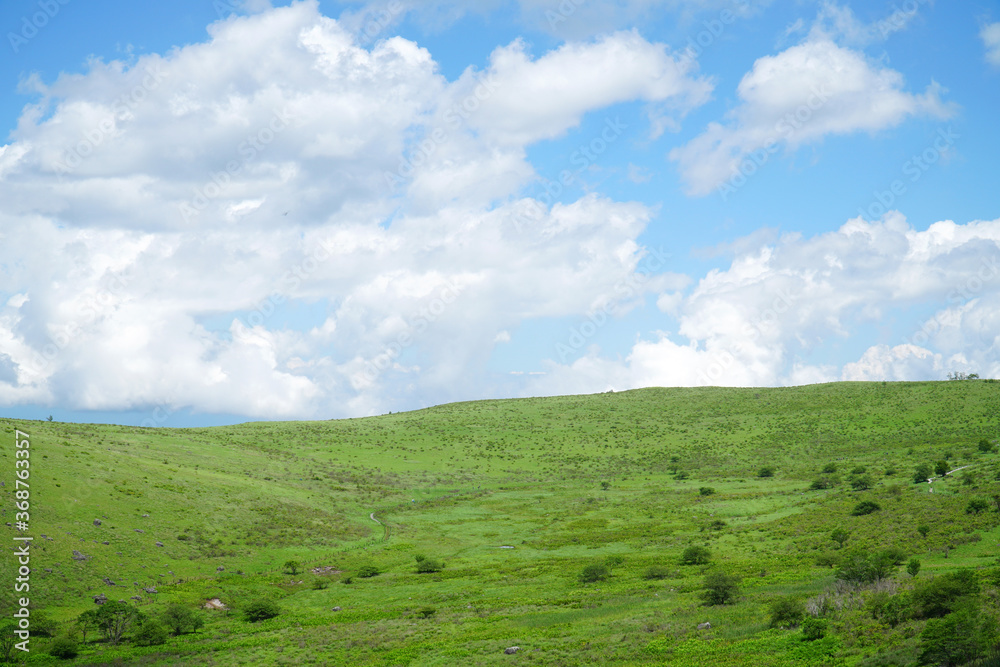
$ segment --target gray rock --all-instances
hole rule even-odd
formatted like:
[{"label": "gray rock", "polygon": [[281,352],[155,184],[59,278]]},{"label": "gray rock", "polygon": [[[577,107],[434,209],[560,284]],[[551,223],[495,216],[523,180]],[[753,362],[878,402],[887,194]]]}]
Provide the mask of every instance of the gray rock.
[{"label": "gray rock", "polygon": [[88,560],[90,557],[76,550],[73,550],[72,560],[81,561]]},{"label": "gray rock", "polygon": [[339,606],[336,606],[332,608],[332,611],[338,612],[336,611],[340,611],[343,609]]},{"label": "gray rock", "polygon": [[223,566],[218,566],[217,568],[217,572],[221,572],[225,570],[225,567]]},{"label": "gray rock", "polygon": [[141,529],[133,529],[138,533],[143,533],[145,532]]},{"label": "gray rock", "polygon": [[102,593],[97,596],[94,596],[94,601],[95,603],[100,605],[104,604],[107,600],[107,599],[106,595]]},{"label": "gray rock", "polygon": [[155,545],[159,547],[164,547],[164,544],[161,542],[157,541],[156,543],[155,541]]},{"label": "gray rock", "polygon": [[517,653],[520,649],[520,647],[518,646],[514,646],[505,649],[504,653],[508,655],[512,655]]},{"label": "gray rock", "polygon": [[93,525],[98,526],[99,526],[103,523],[100,521],[102,520],[96,519],[93,521]]},{"label": "gray rock", "polygon": [[709,629],[713,628],[712,627],[710,622],[706,622],[698,624],[697,629],[702,630]]}]

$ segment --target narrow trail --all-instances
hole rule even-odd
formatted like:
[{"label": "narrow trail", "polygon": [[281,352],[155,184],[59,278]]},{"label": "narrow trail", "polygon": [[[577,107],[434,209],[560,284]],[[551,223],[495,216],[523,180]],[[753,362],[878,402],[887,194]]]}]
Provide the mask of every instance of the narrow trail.
[{"label": "narrow trail", "polygon": [[377,519],[374,512],[371,512],[370,515],[371,520],[383,527],[384,533],[381,541],[384,542],[388,541],[391,531],[390,527]]}]

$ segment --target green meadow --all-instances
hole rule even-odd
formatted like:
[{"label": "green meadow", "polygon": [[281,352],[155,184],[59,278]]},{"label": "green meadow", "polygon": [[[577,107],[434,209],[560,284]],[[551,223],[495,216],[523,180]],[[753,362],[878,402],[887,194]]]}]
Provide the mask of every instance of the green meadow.
[{"label": "green meadow", "polygon": [[[3,522],[14,522],[15,428],[30,435],[30,522],[26,533],[32,543],[29,606],[35,629],[28,654],[12,652],[28,664],[469,666],[482,665],[892,665],[949,664],[925,653],[939,619],[909,611],[921,585],[963,570],[973,572],[978,593],[961,598],[989,644],[997,606],[1000,533],[1000,455],[993,444],[1000,435],[1000,383],[986,380],[912,383],[839,383],[787,388],[699,388],[649,389],[584,396],[468,402],[362,419],[255,423],[212,428],[158,429],[2,419]],[[176,603],[196,613],[202,627],[145,645],[136,621],[116,643],[77,622],[101,594],[136,608],[151,620]],[[852,583],[841,576],[852,556],[891,548],[900,556],[878,581]],[[15,612],[16,557],[10,555],[0,573],[4,618]],[[726,605],[706,602],[706,578],[721,572],[737,583]],[[916,466],[942,461],[958,471],[918,485],[914,480]],[[787,624],[772,623],[776,601],[799,602],[806,614]],[[281,612],[266,620],[248,621],[247,608],[260,599],[276,603]],[[67,638],[77,657],[56,658],[49,649]],[[696,545],[707,550],[707,562],[684,562],[685,551]],[[805,619],[820,618],[824,636],[807,638]],[[854,516],[861,502],[870,500],[879,509]],[[918,575],[908,574],[904,561],[920,559]],[[598,565],[594,581],[580,580],[586,567]],[[439,565],[418,573],[419,559]],[[227,609],[204,609],[215,598]]]}]

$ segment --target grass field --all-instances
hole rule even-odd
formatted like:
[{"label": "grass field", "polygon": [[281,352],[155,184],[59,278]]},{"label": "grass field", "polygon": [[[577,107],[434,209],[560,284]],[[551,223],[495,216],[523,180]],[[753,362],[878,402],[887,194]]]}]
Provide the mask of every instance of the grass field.
[{"label": "grass field", "polygon": [[[3,420],[4,522],[14,521],[15,428],[31,436],[31,610],[79,640],[79,657],[62,661],[46,654],[51,638],[33,636],[29,664],[256,665],[833,665],[914,664],[925,620],[910,619],[891,627],[868,612],[875,588],[836,593],[832,563],[849,550],[897,547],[923,563],[917,581],[960,568],[979,569],[986,601],[993,599],[1000,530],[998,511],[966,512],[970,499],[1000,494],[1000,454],[978,450],[977,443],[1000,436],[1000,382],[965,381],[918,383],[841,383],[777,389],[649,389],[597,395],[462,403],[380,417],[320,422],[254,423],[216,428],[160,429]],[[198,609],[206,624],[200,629],[145,648],[127,639],[115,646],[91,632],[84,643],[73,622],[101,593],[155,615],[173,601]],[[769,628],[770,603],[783,597],[813,598],[836,594],[825,638],[806,642],[800,629]],[[707,606],[701,598],[706,573],[719,569],[742,578],[735,604]],[[961,471],[927,484],[913,483],[914,467],[943,459]],[[282,610],[275,618],[251,624],[240,611],[261,596],[277,600]],[[0,574],[5,616],[14,612],[16,560],[11,556]],[[612,558],[610,578],[581,584],[581,570]],[[695,544],[712,553],[708,564],[682,565],[681,554]],[[858,466],[872,479],[871,489],[853,490],[848,480]],[[416,573],[417,555],[444,562],[440,572]],[[882,509],[862,517],[850,514],[862,500],[874,500]],[[830,462],[829,489],[809,489]],[[892,577],[901,591],[914,583],[900,567]],[[850,532],[842,549],[829,537],[836,527]],[[230,610],[200,610],[212,598],[219,598]],[[303,564],[298,575],[282,571],[289,559]],[[378,576],[358,577],[363,566],[378,568]],[[645,578],[650,567],[660,567],[660,578]]]}]

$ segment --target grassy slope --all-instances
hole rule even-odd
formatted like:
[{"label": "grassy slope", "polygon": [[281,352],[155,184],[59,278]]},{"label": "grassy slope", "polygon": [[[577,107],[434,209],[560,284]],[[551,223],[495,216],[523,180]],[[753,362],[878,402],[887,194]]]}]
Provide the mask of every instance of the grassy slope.
[{"label": "grassy slope", "polygon": [[[151,649],[88,646],[78,665],[149,654],[149,664],[370,664],[374,665],[611,664],[851,664],[880,647],[908,642],[904,628],[859,638],[847,618],[835,637],[806,646],[795,633],[767,630],[767,604],[779,594],[814,595],[832,582],[832,571],[814,566],[815,554],[832,548],[828,533],[837,526],[852,530],[851,545],[895,544],[924,559],[924,572],[995,563],[997,514],[967,515],[963,510],[970,496],[994,492],[994,456],[977,453],[975,443],[1000,432],[1000,383],[970,382],[842,383],[778,389],[651,389],[602,395],[462,403],[374,418],[323,422],[257,423],[205,429],[149,429],[1,420],[8,445],[0,449],[7,480],[4,521],[12,520],[13,428],[30,432],[32,447],[32,603],[60,622],[94,606],[89,597],[102,592],[115,599],[141,595],[146,612],[175,599],[193,605],[216,595],[236,607],[261,594],[280,596],[284,614],[257,626],[215,611],[202,631]],[[707,544],[716,562],[745,577],[740,604],[722,608],[701,607],[698,596],[705,567],[679,565],[678,556],[688,544]],[[936,481],[933,495],[909,480],[915,463],[938,460],[945,451],[983,480],[977,490],[953,480]],[[863,464],[879,481],[871,491],[805,491],[824,463],[836,461],[842,472]],[[324,590],[313,590],[314,575],[283,576],[279,565],[289,559],[346,570]],[[612,554],[626,559],[607,583],[580,585],[575,578],[583,566]],[[415,574],[413,555],[443,558],[448,566],[439,574]],[[384,574],[345,585],[337,580],[370,562]],[[871,497],[884,509],[867,517],[848,516],[855,503]],[[651,582],[641,576],[654,563],[670,567],[673,577]],[[689,479],[677,480],[670,472],[674,455]],[[756,477],[763,464],[777,468],[773,479]],[[10,591],[11,565],[0,574],[0,586]],[[414,615],[424,605],[437,609],[429,620]],[[921,522],[933,527],[926,539],[914,530]],[[501,653],[510,645],[522,646],[516,659]],[[715,626],[709,633],[694,630],[705,619]],[[74,548],[91,557],[81,562],[70,559]],[[718,518],[727,522],[724,529],[707,528]],[[701,497],[701,486],[712,486],[717,493]],[[956,543],[948,558],[938,549]],[[983,541],[961,543],[978,532]]]}]

